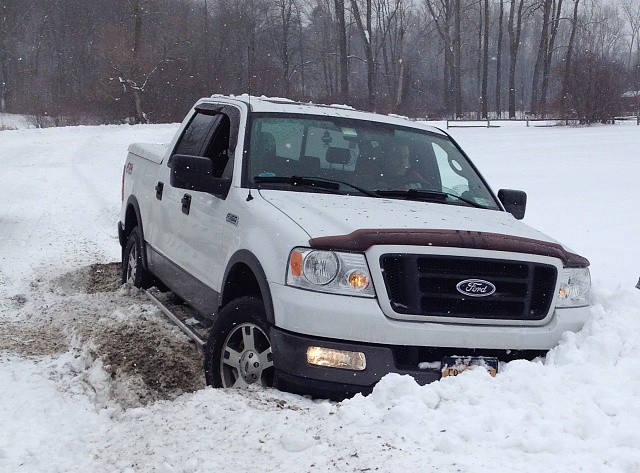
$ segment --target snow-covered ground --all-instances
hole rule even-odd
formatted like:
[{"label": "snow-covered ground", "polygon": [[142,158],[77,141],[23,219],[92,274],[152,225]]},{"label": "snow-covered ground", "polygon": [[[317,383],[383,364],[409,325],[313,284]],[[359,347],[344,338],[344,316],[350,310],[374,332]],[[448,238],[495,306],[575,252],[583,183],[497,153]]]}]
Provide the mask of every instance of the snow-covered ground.
[{"label": "snow-covered ground", "polygon": [[478,370],[421,387],[408,377],[386,376],[369,397],[357,396],[341,403],[317,401],[272,390],[224,391],[203,387],[199,352],[136,291],[118,285],[116,263],[121,255],[116,233],[122,166],[128,144],[133,141],[167,141],[177,125],[80,127],[0,131],[0,472],[307,472],[599,472],[640,473],[640,291],[634,288],[640,274],[639,224],[640,126],[626,125],[575,128],[510,126],[450,129],[493,187],[527,190],[529,201],[525,222],[555,237],[590,259],[593,281],[593,306],[590,320],[579,334],[570,333],[542,362],[512,361],[494,378]]}]

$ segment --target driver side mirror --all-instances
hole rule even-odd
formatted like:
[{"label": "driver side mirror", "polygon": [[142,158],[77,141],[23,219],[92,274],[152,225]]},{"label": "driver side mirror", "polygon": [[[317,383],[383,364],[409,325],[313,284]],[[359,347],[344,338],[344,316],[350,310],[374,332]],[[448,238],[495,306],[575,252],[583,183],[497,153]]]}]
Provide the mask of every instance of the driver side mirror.
[{"label": "driver side mirror", "polygon": [[210,158],[205,157],[177,154],[173,154],[170,159],[170,164],[171,174],[170,183],[173,187],[195,191],[205,192],[213,195],[225,199],[231,186],[231,180],[226,178],[214,177],[214,172],[213,163]]},{"label": "driver side mirror", "polygon": [[498,197],[507,212],[511,213],[516,219],[521,220],[524,218],[525,214],[527,200],[527,196],[524,191],[507,189],[501,189],[498,193]]}]

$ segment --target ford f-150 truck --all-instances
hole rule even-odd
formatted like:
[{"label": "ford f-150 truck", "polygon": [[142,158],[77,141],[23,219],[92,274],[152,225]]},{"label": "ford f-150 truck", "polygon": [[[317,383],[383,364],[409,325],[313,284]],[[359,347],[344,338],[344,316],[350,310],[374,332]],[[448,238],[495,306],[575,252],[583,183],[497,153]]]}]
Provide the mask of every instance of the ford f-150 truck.
[{"label": "ford f-150 truck", "polygon": [[123,171],[122,206],[118,228],[122,253],[123,281],[144,289],[153,285],[170,289],[211,326],[204,348],[206,383],[218,387],[242,387],[256,383],[294,392],[337,398],[370,391],[381,378],[391,372],[411,375],[422,384],[480,366],[495,374],[501,363],[517,358],[534,359],[555,346],[565,331],[579,331],[589,314],[590,283],[589,262],[554,240],[522,223],[526,204],[525,192],[504,189],[495,194],[462,149],[446,132],[406,118],[362,112],[342,106],[325,106],[246,96],[214,96],[199,100],[187,115],[170,144],[131,144]]}]

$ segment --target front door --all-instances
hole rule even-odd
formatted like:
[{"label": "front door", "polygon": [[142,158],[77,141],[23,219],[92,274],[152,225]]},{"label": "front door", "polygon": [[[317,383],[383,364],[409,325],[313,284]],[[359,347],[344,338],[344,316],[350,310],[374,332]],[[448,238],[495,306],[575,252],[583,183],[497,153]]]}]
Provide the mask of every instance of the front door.
[{"label": "front door", "polygon": [[[228,213],[228,200],[207,193],[171,187],[169,176],[169,159],[161,197],[156,204],[157,216],[161,228],[167,228],[166,232],[156,232],[156,237],[152,244],[159,253],[175,267],[173,273],[166,274],[169,268],[163,268],[161,277],[183,297],[201,311],[212,313],[216,301],[212,294],[220,291],[220,282],[226,245],[223,233]],[[180,154],[207,157],[213,161],[213,173],[215,177],[232,177],[234,147],[230,147],[230,141],[238,135],[231,130],[237,130],[239,113],[227,106],[218,106],[211,109],[198,110],[178,141],[172,154]]]}]

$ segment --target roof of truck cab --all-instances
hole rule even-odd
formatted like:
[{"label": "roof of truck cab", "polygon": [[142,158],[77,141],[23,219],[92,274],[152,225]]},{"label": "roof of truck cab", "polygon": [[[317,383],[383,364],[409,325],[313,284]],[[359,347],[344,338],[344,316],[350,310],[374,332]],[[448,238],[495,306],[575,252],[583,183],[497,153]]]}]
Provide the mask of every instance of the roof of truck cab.
[{"label": "roof of truck cab", "polygon": [[420,121],[397,115],[384,115],[371,112],[361,111],[347,105],[334,104],[330,105],[297,102],[289,99],[276,97],[254,96],[244,94],[235,96],[215,95],[200,99],[196,105],[204,103],[211,103],[244,104],[254,113],[283,113],[319,115],[380,122],[417,128],[441,134],[446,134],[441,130]]}]

